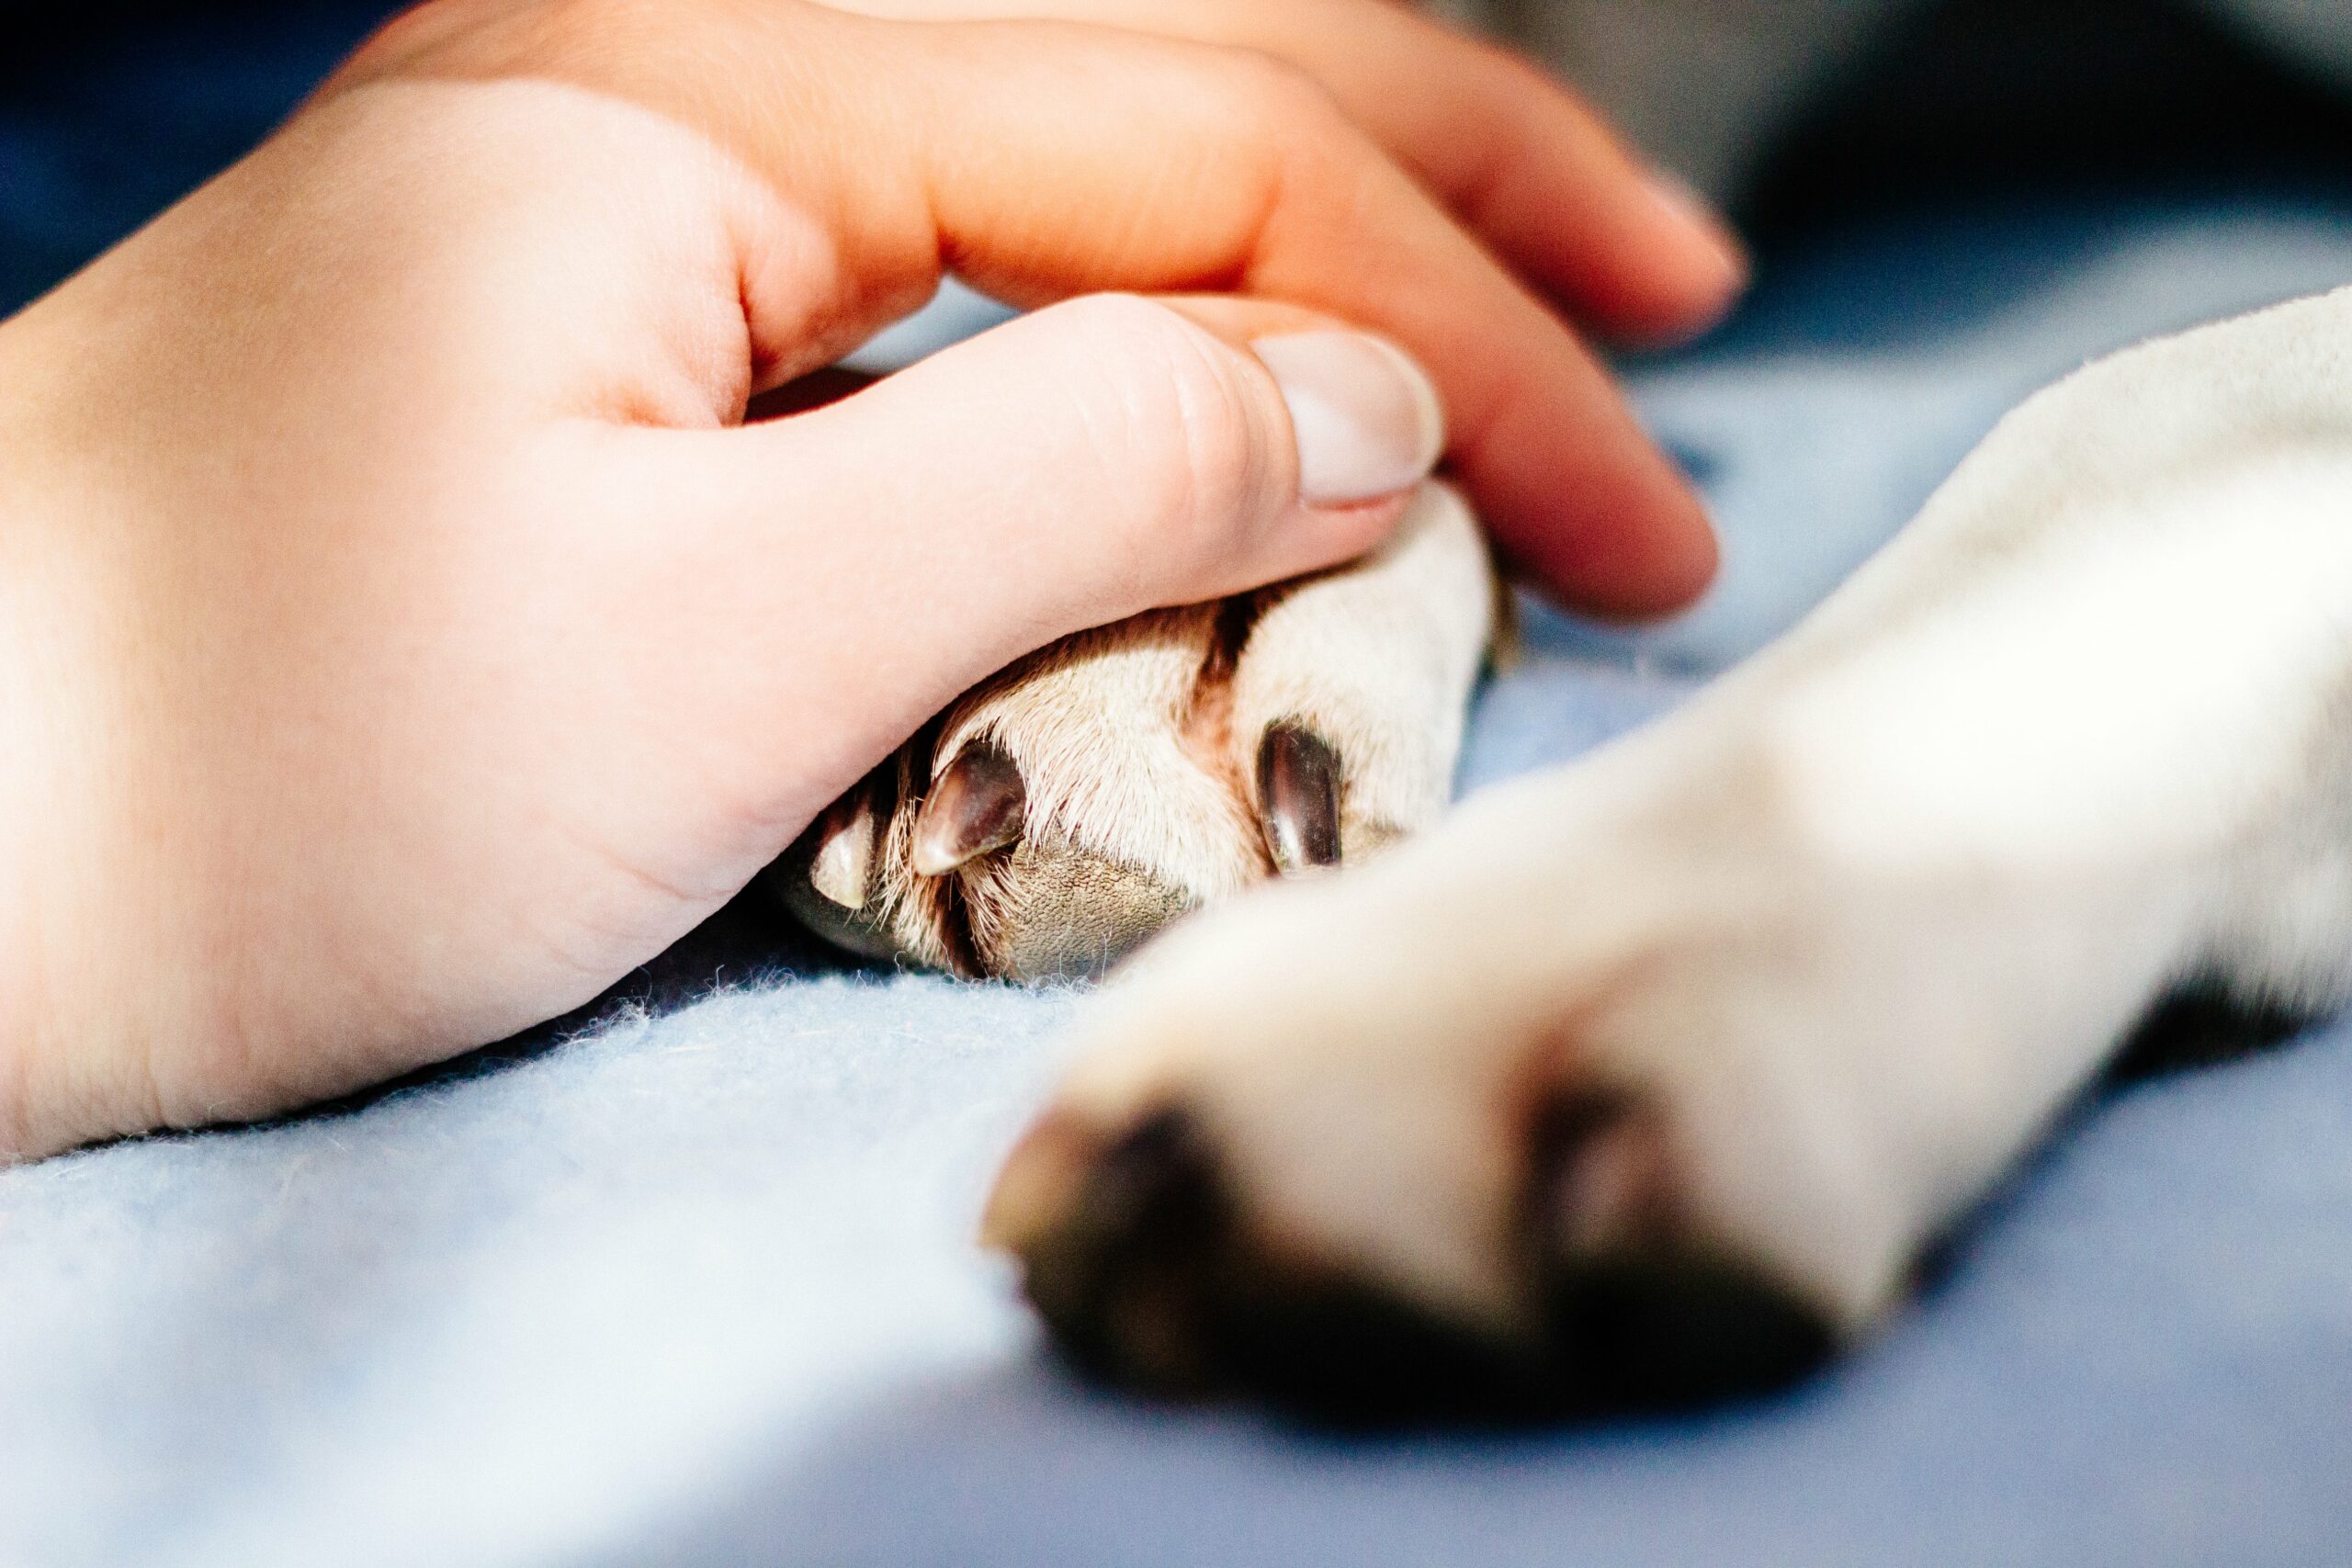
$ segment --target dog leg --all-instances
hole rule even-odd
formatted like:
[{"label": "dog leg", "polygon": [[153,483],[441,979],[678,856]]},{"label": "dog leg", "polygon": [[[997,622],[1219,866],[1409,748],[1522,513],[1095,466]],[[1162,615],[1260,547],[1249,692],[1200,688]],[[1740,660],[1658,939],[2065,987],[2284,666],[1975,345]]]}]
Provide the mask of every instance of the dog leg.
[{"label": "dog leg", "polygon": [[1028,1292],[1081,1363],[1118,1379],[1170,1390],[1238,1386],[1340,1416],[1558,1412],[1683,1403],[1784,1382],[1888,1313],[1928,1240],[1989,1187],[2170,989],[2193,983],[2292,1012],[2329,1009],[2345,997],[2352,931],[2352,292],[2206,329],[2099,363],[2022,405],[1952,477],[1909,531],[1785,640],[1662,722],[1575,765],[1490,792],[1363,872],[1267,890],[1157,943],[1083,1015],[1090,1053],[1000,1178],[988,1228],[1023,1260]]}]

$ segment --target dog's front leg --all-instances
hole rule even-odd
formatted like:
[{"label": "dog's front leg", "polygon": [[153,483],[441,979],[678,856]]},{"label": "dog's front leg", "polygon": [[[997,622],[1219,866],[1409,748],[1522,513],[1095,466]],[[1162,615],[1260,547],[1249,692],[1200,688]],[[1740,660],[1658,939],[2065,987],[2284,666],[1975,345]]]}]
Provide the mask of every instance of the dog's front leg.
[{"label": "dog's front leg", "polygon": [[1577,765],[1492,792],[1385,862],[1327,885],[1285,886],[1175,934],[1101,998],[1086,1027],[1096,1048],[1001,1179],[991,1224],[1026,1262],[1030,1292],[1074,1350],[1112,1374],[1176,1387],[1235,1382],[1339,1411],[1587,1407],[1691,1399],[1788,1377],[1889,1309],[1927,1239],[1984,1190],[2170,988],[2192,983],[2298,1010],[2327,1008],[2344,994],[2352,892],[2352,295],[2333,295],[2186,335],[2099,363],[2023,405],[1951,479],[1907,534],[1786,640],[1666,721]]}]

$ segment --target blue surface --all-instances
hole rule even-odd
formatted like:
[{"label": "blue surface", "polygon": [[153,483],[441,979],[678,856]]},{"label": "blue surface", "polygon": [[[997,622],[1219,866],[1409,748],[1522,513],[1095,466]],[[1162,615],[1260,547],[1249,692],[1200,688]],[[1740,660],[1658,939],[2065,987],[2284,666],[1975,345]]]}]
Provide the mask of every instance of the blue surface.
[{"label": "blue surface", "polygon": [[250,147],[383,17],[401,7],[391,0],[75,0],[71,7],[44,6],[40,26],[0,0],[0,314],[10,312]]},{"label": "blue surface", "polygon": [[[1075,1388],[1046,1359],[1001,1268],[968,1242],[986,1174],[1052,1077],[1067,994],[794,969],[751,920],[721,923],[645,983],[650,998],[559,1045],[519,1046],[349,1110],[265,1128],[135,1142],[0,1174],[0,1563],[346,1563],[1398,1564],[2328,1564],[2352,1555],[2352,1033],[2337,1028],[2257,1060],[2143,1086],[2090,1106],[1961,1242],[1947,1277],[1877,1345],[1791,1398],[1702,1420],[1483,1439],[1337,1440],[1230,1412],[1138,1408]],[[2087,353],[2139,333],[2352,276],[2352,223],[2315,205],[2007,213],[1856,235],[1783,263],[1720,346],[1640,373],[1647,414],[1706,473],[1730,541],[1724,589],[1693,618],[1629,638],[1539,618],[1528,660],[1482,698],[1465,773],[1476,784],[1566,756],[1657,710],[1787,618],[1894,527],[2006,403]]]}]

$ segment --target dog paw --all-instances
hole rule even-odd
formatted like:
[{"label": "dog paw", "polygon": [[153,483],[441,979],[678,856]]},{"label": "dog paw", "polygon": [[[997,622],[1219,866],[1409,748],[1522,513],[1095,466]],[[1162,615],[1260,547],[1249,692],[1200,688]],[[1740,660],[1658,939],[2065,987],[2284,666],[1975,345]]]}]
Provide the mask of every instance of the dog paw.
[{"label": "dog paw", "polygon": [[1125,1122],[1096,1122],[1065,1109],[1037,1125],[1016,1152],[990,1202],[987,1239],[1020,1257],[1025,1292],[1077,1369],[1100,1381],[1161,1395],[1246,1394],[1335,1425],[1385,1425],[1429,1420],[1500,1422],[1679,1408],[1785,1385],[1820,1363],[1836,1334],[1824,1310],[1703,1227],[1685,1203],[1670,1130],[1657,1106],[1632,1093],[1594,1086],[1550,1097],[1524,1130],[1517,1183],[1497,1227],[1510,1283],[1490,1301],[1425,1296],[1267,1206],[1213,1122],[1179,1100]]},{"label": "dog paw", "polygon": [[1022,1263],[1026,1292],[1078,1366],[1121,1384],[1172,1393],[1242,1393],[1338,1420],[1535,1417],[1679,1407],[1790,1383],[1898,1302],[1927,1239],[1992,1180],[2072,1089],[2052,1042],[2099,1038],[2113,1020],[2083,1011],[2098,953],[2080,933],[2136,934],[2058,888],[1979,874],[1943,885],[1821,865],[1777,807],[1769,769],[1712,765],[1669,733],[1570,771],[1491,791],[1360,875],[1268,888],[1168,936],[1081,1010],[1077,1067],[1000,1175],[985,1231]]},{"label": "dog paw", "polygon": [[1097,975],[1178,916],[1265,878],[1362,857],[1434,819],[1448,800],[1468,694],[1491,634],[1495,588],[1478,532],[1458,495],[1428,484],[1385,548],[1350,567],[1220,603],[1153,612],[1061,640],[975,689],[824,813],[770,874],[781,897],[804,924],[853,953],[969,975],[1030,979]]},{"label": "dog paw", "polygon": [[1276,885],[1169,935],[1083,1006],[1078,1066],[999,1177],[986,1231],[1022,1261],[1029,1296],[1079,1363],[1120,1382],[1169,1390],[1242,1389],[1339,1416],[1547,1414],[1678,1404],[1778,1385],[1887,1316],[1933,1239],[1991,1189],[2147,1019],[2185,985],[2281,1018],[2344,1005],[2352,877],[2343,849],[2342,617],[2303,584],[2343,580],[2341,393],[2327,377],[2253,375],[2335,339],[2352,295],[2332,295],[2148,345],[2088,368],[2015,410],[1890,547],[1792,633],[1655,724],[1572,765],[1489,791],[1358,874]]}]

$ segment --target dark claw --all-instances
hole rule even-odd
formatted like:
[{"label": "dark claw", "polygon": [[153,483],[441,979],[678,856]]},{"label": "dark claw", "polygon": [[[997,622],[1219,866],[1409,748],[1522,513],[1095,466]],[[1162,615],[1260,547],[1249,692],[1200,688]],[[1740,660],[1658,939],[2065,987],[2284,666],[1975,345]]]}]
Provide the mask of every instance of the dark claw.
[{"label": "dark claw", "polygon": [[868,901],[877,827],[863,787],[837,800],[820,818],[813,834],[808,863],[808,881],[815,892],[834,907],[852,912],[863,910]]},{"label": "dark claw", "polygon": [[1283,874],[1339,863],[1341,852],[1340,824],[1341,770],[1337,753],[1319,736],[1296,724],[1278,723],[1266,730],[1257,758],[1257,779],[1261,832],[1276,867]]},{"label": "dark claw", "polygon": [[914,825],[910,863],[919,874],[935,877],[1020,839],[1025,823],[1025,784],[1017,765],[1003,750],[989,741],[977,741],[963,748],[932,786]]},{"label": "dark claw", "polygon": [[886,961],[902,956],[894,938],[869,920],[874,867],[882,823],[894,797],[874,774],[833,803],[769,871],[764,879],[786,908],[808,930],[826,941],[861,957]]}]

